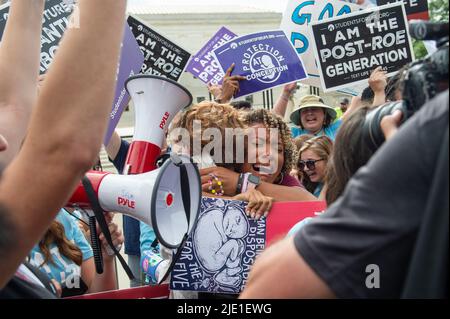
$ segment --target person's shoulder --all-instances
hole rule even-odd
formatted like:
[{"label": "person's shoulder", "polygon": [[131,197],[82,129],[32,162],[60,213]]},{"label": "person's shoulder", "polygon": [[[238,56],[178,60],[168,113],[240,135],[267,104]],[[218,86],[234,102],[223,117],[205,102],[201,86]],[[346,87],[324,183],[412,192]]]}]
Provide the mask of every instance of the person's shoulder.
[{"label": "person's shoulder", "polygon": [[307,134],[307,132],[303,129],[299,127],[295,126],[292,126],[291,129],[291,133],[293,138],[297,137],[304,134]]},{"label": "person's shoulder", "polygon": [[429,126],[429,122],[433,122],[437,120],[439,121],[442,120],[448,123],[449,107],[449,91],[447,90],[434,98],[421,107],[421,109],[416,113],[418,124],[421,126]]},{"label": "person's shoulder", "polygon": [[336,119],[333,123],[329,124],[331,125],[327,128],[333,131],[337,130],[340,126],[342,123],[342,118],[340,118]]},{"label": "person's shoulder", "polygon": [[123,138],[121,138],[121,143],[119,152],[128,152],[129,146],[130,148],[130,143],[126,140]]},{"label": "person's shoulder", "polygon": [[71,217],[67,210],[63,209],[61,209],[58,213],[56,220],[63,224],[63,225],[70,224],[72,220],[70,220],[74,217]]},{"label": "person's shoulder", "polygon": [[283,178],[281,185],[291,187],[301,187],[301,185],[299,181],[294,177],[288,174],[286,174]]}]

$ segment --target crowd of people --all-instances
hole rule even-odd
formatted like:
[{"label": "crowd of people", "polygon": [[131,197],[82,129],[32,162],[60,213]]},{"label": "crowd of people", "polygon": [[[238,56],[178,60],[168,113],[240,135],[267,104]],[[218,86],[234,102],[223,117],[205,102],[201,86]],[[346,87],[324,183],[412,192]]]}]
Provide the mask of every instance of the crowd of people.
[{"label": "crowd of people", "polygon": [[[162,154],[186,154],[195,160],[199,167],[203,196],[245,201],[248,219],[267,218],[275,201],[326,201],[328,208],[321,216],[294,225],[287,237],[267,248],[253,266],[248,283],[240,296],[244,298],[296,298],[447,297],[448,232],[448,89],[432,100],[403,125],[406,115],[397,110],[384,116],[378,124],[386,141],[378,150],[368,144],[365,122],[368,114],[390,102],[401,101],[407,67],[390,79],[380,65],[372,71],[365,90],[359,96],[342,98],[337,105],[328,105],[321,96],[304,95],[289,116],[290,122],[284,121],[288,103],[298,83],[286,84],[273,110],[257,108],[246,102],[232,100],[245,77],[232,75],[233,65],[226,72],[222,85],[207,86],[214,99],[190,106],[178,113],[170,124]],[[40,34],[44,0],[30,2],[12,1],[9,18],[0,46],[0,258],[0,298],[55,298],[118,289],[114,256],[101,229],[97,229],[103,249],[103,274],[96,273],[91,238],[84,213],[63,207],[86,171],[96,166],[114,94],[116,72],[125,16],[126,0],[79,0],[80,27],[68,29],[46,78],[39,77]],[[107,213],[106,219],[114,246],[119,248],[124,244],[130,268],[135,275],[131,287],[158,283],[160,278],[150,278],[142,266],[153,253],[166,260],[167,269],[173,257],[173,251],[158,244],[152,226],[124,216],[123,232],[114,220],[113,213]],[[130,145],[115,132],[106,148],[110,160],[121,175]],[[382,284],[374,288],[367,283],[369,265],[378,267]],[[205,298],[203,294],[173,292],[173,298]],[[231,158],[227,132],[230,128],[235,133],[231,141]],[[439,256],[426,249],[434,242]],[[97,37],[95,30],[103,30],[102,37]],[[431,269],[424,271],[423,259]],[[442,225],[447,226],[446,238]],[[206,132],[218,132],[213,137]]]}]

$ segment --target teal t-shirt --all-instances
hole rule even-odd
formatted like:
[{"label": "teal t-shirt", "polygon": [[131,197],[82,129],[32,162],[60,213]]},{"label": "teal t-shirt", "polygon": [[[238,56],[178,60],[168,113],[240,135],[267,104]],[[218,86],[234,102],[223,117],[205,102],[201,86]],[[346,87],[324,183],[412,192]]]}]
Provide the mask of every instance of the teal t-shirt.
[{"label": "teal t-shirt", "polygon": [[[342,119],[339,119],[327,127],[323,129],[316,134],[314,135],[318,136],[325,135],[329,137],[332,141],[334,141],[339,128],[342,123]],[[312,134],[306,130],[296,126],[295,126],[291,128],[292,137],[295,138],[298,136],[305,134]]]},{"label": "teal t-shirt", "polygon": [[[60,254],[57,244],[52,243],[49,248],[53,260],[41,266],[44,260],[44,256],[38,245],[33,248],[30,254],[30,263],[37,267],[49,276],[49,278],[54,279],[60,283],[76,282],[77,278],[81,277],[81,271],[80,266],[76,265],[73,261]],[[83,256],[83,261],[93,257],[93,252],[90,245],[79,228],[75,219],[66,211],[62,209],[55,219],[64,226],[66,238],[80,248]]]}]

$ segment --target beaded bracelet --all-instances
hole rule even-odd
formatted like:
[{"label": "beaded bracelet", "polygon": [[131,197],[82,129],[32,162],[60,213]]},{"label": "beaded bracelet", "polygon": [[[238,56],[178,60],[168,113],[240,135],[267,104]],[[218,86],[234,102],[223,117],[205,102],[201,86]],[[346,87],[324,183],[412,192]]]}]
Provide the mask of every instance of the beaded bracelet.
[{"label": "beaded bracelet", "polygon": [[[216,175],[212,174],[210,174],[208,175],[212,178],[208,181],[209,185],[208,189],[211,193],[211,194],[219,196],[224,196],[223,183]],[[215,181],[217,186],[219,186],[219,190],[216,190],[214,187],[214,181]]]}]

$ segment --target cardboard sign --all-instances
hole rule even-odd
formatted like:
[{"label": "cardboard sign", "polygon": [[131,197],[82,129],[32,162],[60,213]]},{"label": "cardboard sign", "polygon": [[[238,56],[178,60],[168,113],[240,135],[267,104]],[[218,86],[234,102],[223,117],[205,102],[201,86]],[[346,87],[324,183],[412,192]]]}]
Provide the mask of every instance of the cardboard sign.
[{"label": "cardboard sign", "polygon": [[311,202],[275,202],[267,218],[266,245],[267,246],[278,240],[283,239],[292,227],[306,218],[312,217],[316,217],[326,209],[326,202],[322,201],[315,201]]},{"label": "cardboard sign", "polygon": [[[60,41],[65,31],[70,24],[69,19],[71,12],[72,14],[73,7],[68,5],[62,0],[47,0],[44,7],[41,41],[40,73],[40,74],[44,74],[48,69],[53,60]],[[1,40],[9,13],[9,8],[10,4],[9,3],[3,6],[0,6],[0,38]]]},{"label": "cardboard sign", "polygon": [[236,37],[236,34],[224,27],[222,27],[203,47],[199,52],[192,57],[186,69],[189,72],[206,84],[210,83],[214,85],[220,84],[225,74],[219,64],[212,52],[212,51],[228,42]]},{"label": "cardboard sign", "polygon": [[312,202],[280,202],[274,203],[267,219],[254,220],[247,217],[245,213],[246,202],[203,197],[201,204],[201,212],[196,227],[190,236],[171,274],[171,281],[170,286],[172,290],[181,290],[217,293],[239,294],[245,286],[251,268],[257,256],[271,243],[286,236],[290,229],[296,224],[306,218],[316,216],[327,208],[325,202],[320,201]]},{"label": "cardboard sign", "polygon": [[313,35],[313,48],[319,65],[320,77],[324,91],[335,90],[366,82],[372,70],[379,66],[386,70],[389,77],[393,75],[406,64],[413,62],[413,52],[404,7],[400,2],[379,7],[370,8],[359,12],[321,22],[315,22],[311,23]]},{"label": "cardboard sign", "polygon": [[135,38],[128,25],[125,25],[124,38],[123,38],[121,54],[114,101],[106,134],[104,140],[104,145],[107,145],[119,121],[124,109],[127,105],[130,99],[130,97],[125,87],[125,82],[129,77],[139,73],[143,64],[144,58]]},{"label": "cardboard sign", "polygon": [[218,48],[214,52],[223,70],[225,70],[233,63],[235,63],[233,74],[246,77],[246,80],[240,82],[240,91],[234,96],[237,98],[278,86],[307,78],[306,72],[300,59],[295,50],[283,31],[279,30],[251,34],[237,38]]},{"label": "cardboard sign", "polygon": [[171,274],[170,289],[177,290],[200,291],[214,293],[233,293],[238,294],[243,288],[248,278],[250,269],[256,258],[265,248],[266,226],[265,219],[255,220],[248,218],[245,213],[246,203],[243,202],[203,197],[201,204],[201,210],[196,227],[187,241],[180,256]]},{"label": "cardboard sign", "polygon": [[[104,139],[104,144],[107,145],[111,136],[119,121],[124,108],[128,103],[130,98],[124,87],[124,83],[129,76],[139,73],[143,62],[143,56],[132,33],[126,24],[123,41],[119,68],[117,74],[117,81],[114,100],[107,132]],[[45,4],[41,40],[41,53],[40,74],[44,74],[49,68],[53,60],[60,41],[67,27],[70,26],[69,17],[73,8],[65,3],[68,1],[58,0],[47,0]],[[9,8],[9,4],[0,7],[0,39],[2,37],[8,16]]]},{"label": "cardboard sign", "polygon": [[428,1],[426,0],[377,0],[377,3],[379,6],[391,3],[399,2],[403,2],[404,4],[408,20],[418,19],[421,20],[429,20],[429,16]]},{"label": "cardboard sign", "polygon": [[191,54],[179,46],[137,19],[131,16],[129,16],[127,20],[144,56],[144,63],[142,67],[141,73],[166,77],[175,81],[178,81],[188,62]]},{"label": "cardboard sign", "polygon": [[359,5],[336,0],[290,0],[284,12],[280,28],[284,31],[303,61],[308,74],[308,79],[304,80],[303,83],[317,87],[321,87],[319,72],[313,51],[311,47],[312,39],[309,31],[311,22],[319,21],[357,11],[361,9]]},{"label": "cardboard sign", "polygon": [[368,7],[373,7],[377,6],[377,0],[339,0],[341,1],[350,3],[357,4],[363,9],[370,8]]}]

